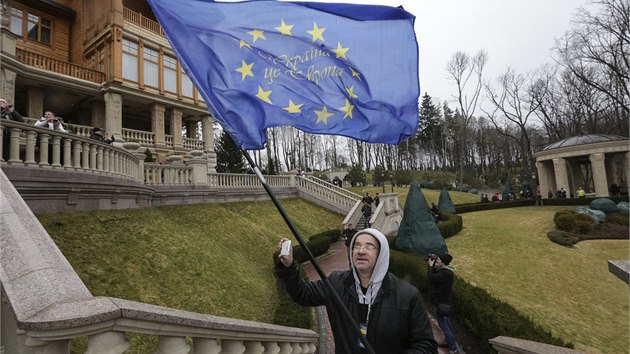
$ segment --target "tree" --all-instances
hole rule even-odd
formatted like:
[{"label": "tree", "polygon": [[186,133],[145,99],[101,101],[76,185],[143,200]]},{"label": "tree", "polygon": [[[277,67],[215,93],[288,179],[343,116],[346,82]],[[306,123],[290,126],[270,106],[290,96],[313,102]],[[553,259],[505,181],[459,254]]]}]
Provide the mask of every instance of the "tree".
[{"label": "tree", "polygon": [[357,164],[354,164],[346,176],[345,179],[349,180],[352,186],[357,186],[355,185],[363,184],[363,185],[367,184],[367,180],[366,175],[361,166]]},{"label": "tree", "polygon": [[[460,174],[460,181],[463,181],[464,167],[466,154],[465,149],[467,145],[467,129],[477,107],[482,87],[482,76],[484,68],[487,62],[487,54],[484,50],[480,50],[473,58],[464,52],[459,51],[453,54],[447,65],[446,71],[450,75],[450,79],[454,81],[457,87],[457,96],[455,96],[459,106],[460,128],[459,126],[460,152],[459,160]],[[472,89],[469,84],[473,85]],[[463,186],[462,182],[459,186]]]},{"label": "tree", "polygon": [[227,132],[223,132],[219,139],[215,148],[217,163],[216,170],[220,173],[245,173],[247,170],[243,154],[240,149]]}]

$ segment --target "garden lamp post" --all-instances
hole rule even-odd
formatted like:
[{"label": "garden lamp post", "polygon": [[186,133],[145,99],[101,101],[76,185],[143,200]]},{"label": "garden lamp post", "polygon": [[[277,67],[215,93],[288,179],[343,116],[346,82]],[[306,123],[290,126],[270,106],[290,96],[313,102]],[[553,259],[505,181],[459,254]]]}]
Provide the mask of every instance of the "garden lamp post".
[{"label": "garden lamp post", "polygon": [[391,188],[391,192],[394,193],[394,179],[393,179],[394,177],[393,173],[390,173]]},{"label": "garden lamp post", "polygon": [[381,173],[381,178],[382,192],[385,193],[385,184],[384,186],[385,175],[384,171],[382,172]]}]

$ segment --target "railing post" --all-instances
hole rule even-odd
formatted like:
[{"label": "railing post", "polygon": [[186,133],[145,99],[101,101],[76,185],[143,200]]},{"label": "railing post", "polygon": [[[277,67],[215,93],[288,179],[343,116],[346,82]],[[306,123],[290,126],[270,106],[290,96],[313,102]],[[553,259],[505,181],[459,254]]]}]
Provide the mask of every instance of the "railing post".
[{"label": "railing post", "polygon": [[52,157],[51,166],[54,168],[61,167],[60,158],[61,160],[61,148],[60,150],[61,137],[56,135],[52,137],[52,144],[51,142],[52,150]]},{"label": "railing post", "polygon": [[9,161],[10,163],[14,163],[21,162],[20,157],[19,159],[20,147],[20,136],[21,130],[18,128],[11,128],[10,131],[10,157]]},{"label": "railing post", "polygon": [[131,345],[130,343],[126,338],[124,332],[109,331],[107,332],[100,333],[88,336],[88,347],[85,354],[121,354],[128,350]]},{"label": "railing post", "polygon": [[[90,169],[92,172],[96,171],[97,167],[97,148],[96,144],[92,144],[91,146],[90,144],[90,152],[89,156],[90,162]],[[101,147],[100,147],[101,149],[103,148]]]},{"label": "railing post", "polygon": [[72,139],[68,138],[64,138],[66,139],[63,139],[63,165],[66,170],[71,169],[72,169],[72,158],[71,160],[72,152]]},{"label": "railing post", "polygon": [[89,143],[85,142],[82,145],[82,157],[81,168],[85,170],[89,170],[89,158],[90,148]]},{"label": "railing post", "polygon": [[80,170],[81,168],[81,160],[82,144],[80,141],[76,140],[73,143],[73,166],[75,170]]},{"label": "railing post", "polygon": [[40,139],[39,154],[39,164],[41,168],[44,168],[49,166],[49,159],[48,161],[49,155],[49,137],[51,137],[47,134],[43,134],[43,133],[39,135]]},{"label": "railing post", "polygon": [[158,349],[155,354],[188,354],[191,348],[186,342],[185,337],[161,336],[159,336],[158,343]]},{"label": "railing post", "polygon": [[26,336],[24,342],[25,352],[29,354],[70,354],[70,349],[69,340],[45,341],[35,338],[26,335],[24,331],[18,329],[18,335]]},{"label": "railing post", "polygon": [[241,340],[221,340],[222,349],[221,354],[242,354],[244,353],[246,349]]},{"label": "railing post", "polygon": [[37,133],[33,131],[29,130],[27,131],[26,132],[26,150],[25,159],[24,163],[28,165],[36,164],[35,157],[35,149]]},{"label": "railing post", "polygon": [[193,352],[190,354],[219,354],[221,351],[221,346],[216,339],[208,338],[204,338],[194,337],[193,340]]}]

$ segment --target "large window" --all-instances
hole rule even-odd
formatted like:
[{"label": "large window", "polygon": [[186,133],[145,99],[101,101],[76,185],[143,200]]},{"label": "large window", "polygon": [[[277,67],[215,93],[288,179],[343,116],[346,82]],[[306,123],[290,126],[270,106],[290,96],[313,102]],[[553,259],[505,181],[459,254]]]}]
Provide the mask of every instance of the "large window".
[{"label": "large window", "polygon": [[125,39],[124,38],[122,42],[123,58],[123,63],[122,74],[123,78],[129,80],[138,82],[138,44]]},{"label": "large window", "polygon": [[10,27],[11,32],[12,32],[20,36],[22,36],[23,32],[23,17],[24,15],[22,10],[11,8]]},{"label": "large window", "polygon": [[158,87],[158,65],[159,55],[157,51],[145,47],[143,50],[143,66],[144,84],[148,86]]},{"label": "large window", "polygon": [[164,82],[164,90],[174,93],[177,93],[177,74],[176,76],[177,63],[176,59],[172,57],[164,55],[163,58]]},{"label": "large window", "polygon": [[181,77],[181,85],[182,93],[181,93],[183,96],[192,98],[193,96],[193,86],[192,82],[186,73],[182,70]]},{"label": "large window", "polygon": [[20,36],[26,35],[26,38],[46,44],[51,44],[52,23],[50,19],[15,8],[11,8],[10,13],[10,23],[9,27],[12,32]]}]

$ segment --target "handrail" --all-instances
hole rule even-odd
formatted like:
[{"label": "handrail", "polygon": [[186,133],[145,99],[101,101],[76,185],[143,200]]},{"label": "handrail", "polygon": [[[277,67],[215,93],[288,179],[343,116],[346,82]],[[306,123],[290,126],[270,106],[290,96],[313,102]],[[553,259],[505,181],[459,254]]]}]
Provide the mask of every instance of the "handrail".
[{"label": "handrail", "polygon": [[97,83],[103,83],[105,80],[105,73],[95,70],[67,62],[47,57],[43,55],[18,48],[16,48],[16,57],[19,62],[31,66],[55,72],[61,74]]},{"label": "handrail", "polygon": [[123,19],[133,23],[141,27],[160,35],[165,36],[165,34],[160,24],[153,20],[146,17],[139,12],[136,12],[126,7],[123,7]]}]

